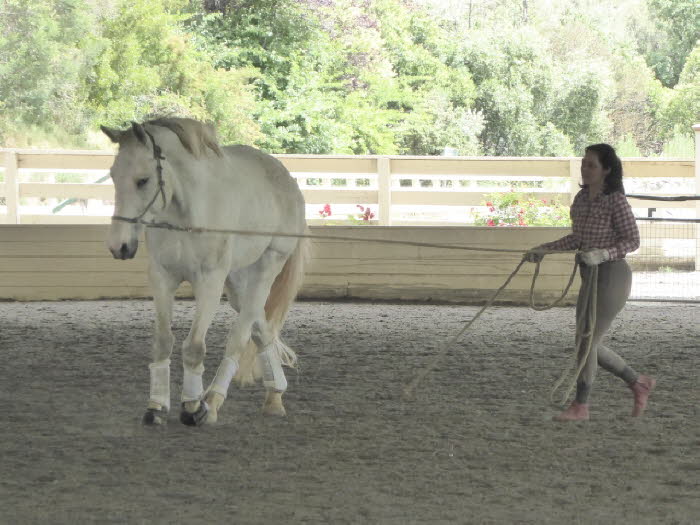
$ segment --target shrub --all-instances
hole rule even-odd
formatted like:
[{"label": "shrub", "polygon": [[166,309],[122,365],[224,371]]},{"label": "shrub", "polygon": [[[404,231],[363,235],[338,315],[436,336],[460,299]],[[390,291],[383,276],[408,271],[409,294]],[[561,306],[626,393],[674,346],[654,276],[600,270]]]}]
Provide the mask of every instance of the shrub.
[{"label": "shrub", "polygon": [[484,226],[570,226],[569,208],[555,200],[551,201],[539,198],[534,194],[526,194],[519,192],[512,191],[507,193],[494,193],[486,195],[486,199],[483,204],[487,209],[486,213],[472,209],[475,225]]}]

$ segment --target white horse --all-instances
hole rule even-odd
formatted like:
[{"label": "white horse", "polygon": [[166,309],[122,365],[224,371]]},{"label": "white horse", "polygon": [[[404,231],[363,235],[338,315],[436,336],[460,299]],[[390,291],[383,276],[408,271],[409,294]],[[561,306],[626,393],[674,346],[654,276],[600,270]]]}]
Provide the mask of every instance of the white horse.
[{"label": "white horse", "polygon": [[[257,236],[217,233],[192,233],[147,227],[145,235],[149,254],[149,278],[156,310],[155,330],[150,368],[150,398],[143,420],[145,424],[165,424],[170,406],[170,360],[174,339],[171,329],[172,309],[176,290],[183,281],[190,282],[195,296],[196,312],[190,331],[182,346],[184,371],[180,420],[189,426],[215,422],[232,379],[244,385],[262,376],[266,391],[263,412],[270,415],[285,415],[281,397],[287,386],[282,365],[295,366],[295,353],[280,341],[279,333],[301,283],[308,254],[308,240],[290,236]],[[287,169],[275,158],[249,146],[219,146],[213,128],[190,119],[164,118],[133,125],[127,130],[101,129],[120,148],[110,172],[115,188],[115,211],[107,244],[115,259],[134,258],[143,226],[137,219],[167,223],[175,226],[225,230],[276,232],[295,235],[307,233],[303,195]],[[206,333],[220,303],[223,289],[239,314],[228,335],[224,357],[210,386],[205,392],[202,380]]]}]

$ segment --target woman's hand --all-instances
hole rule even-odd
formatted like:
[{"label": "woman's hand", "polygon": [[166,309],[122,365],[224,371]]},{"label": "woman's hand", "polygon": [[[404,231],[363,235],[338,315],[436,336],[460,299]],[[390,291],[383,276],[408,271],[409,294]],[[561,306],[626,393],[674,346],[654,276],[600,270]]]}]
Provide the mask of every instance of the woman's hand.
[{"label": "woman's hand", "polygon": [[579,254],[580,261],[588,266],[595,266],[607,261],[610,260],[610,255],[607,249],[592,249],[586,251]]},{"label": "woman's hand", "polygon": [[528,262],[533,263],[537,263],[541,262],[547,252],[538,246],[533,248],[524,254],[524,259]]}]

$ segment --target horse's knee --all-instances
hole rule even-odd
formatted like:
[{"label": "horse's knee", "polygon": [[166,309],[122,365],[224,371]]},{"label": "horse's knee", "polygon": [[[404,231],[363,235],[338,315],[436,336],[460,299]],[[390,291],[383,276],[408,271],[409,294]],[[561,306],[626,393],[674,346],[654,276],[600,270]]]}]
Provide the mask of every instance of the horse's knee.
[{"label": "horse's knee", "polygon": [[185,367],[195,370],[200,368],[206,353],[206,345],[204,341],[194,341],[186,340],[183,344],[183,363]]},{"label": "horse's knee", "polygon": [[267,322],[258,320],[258,321],[253,322],[251,330],[251,338],[261,351],[274,340],[274,335],[271,328]]}]

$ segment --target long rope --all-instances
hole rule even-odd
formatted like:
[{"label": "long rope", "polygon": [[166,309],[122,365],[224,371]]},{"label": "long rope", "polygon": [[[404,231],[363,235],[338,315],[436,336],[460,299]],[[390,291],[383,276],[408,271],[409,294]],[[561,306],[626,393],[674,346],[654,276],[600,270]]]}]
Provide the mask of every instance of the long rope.
[{"label": "long rope", "polygon": [[[146,221],[139,218],[129,218],[113,215],[112,220],[144,225],[147,227],[188,233],[211,234],[223,234],[249,236],[263,236],[286,237],[306,239],[349,241],[356,241],[387,244],[393,244],[441,249],[511,253],[523,253],[523,249],[507,249],[480,247],[472,247],[449,244],[430,243],[384,239],[371,239],[345,236],[290,233],[256,230],[223,229],[196,227],[186,227],[174,225],[166,222]],[[570,253],[568,252],[556,252],[560,253]]]}]

